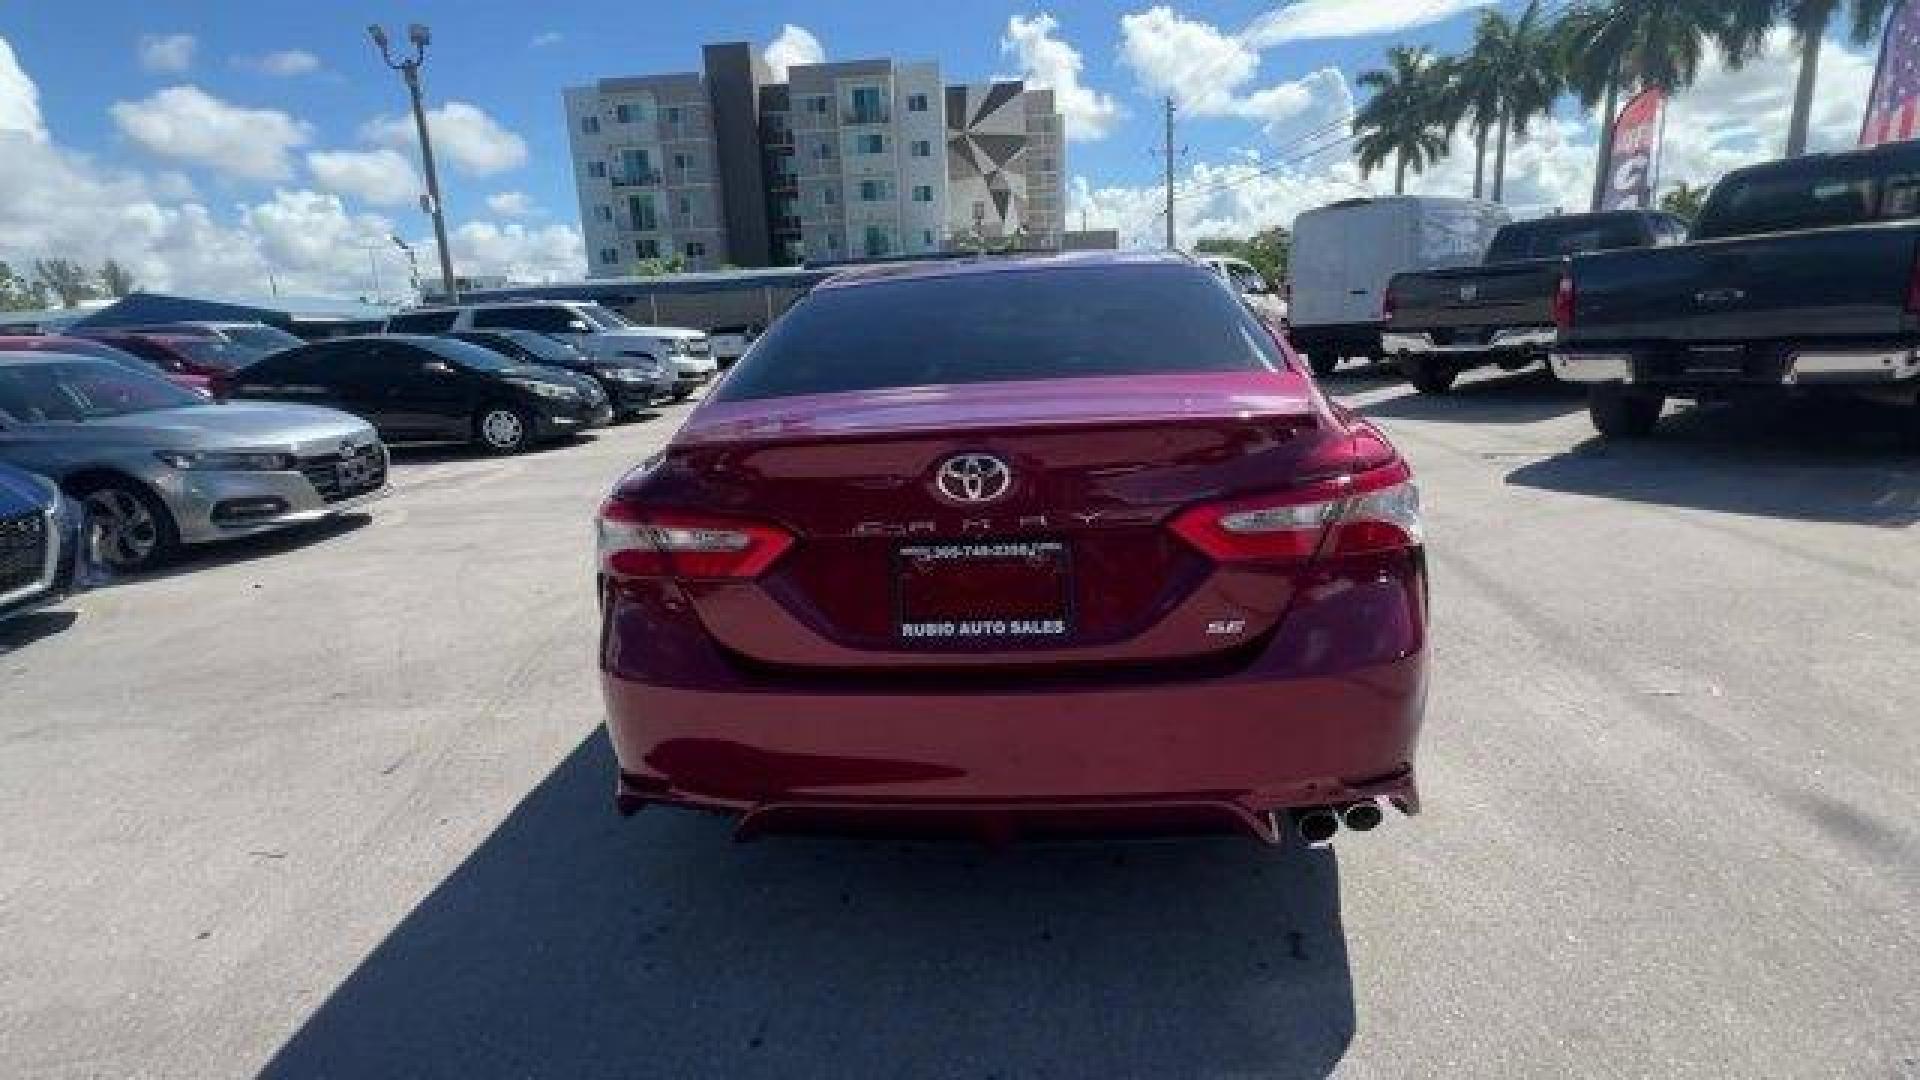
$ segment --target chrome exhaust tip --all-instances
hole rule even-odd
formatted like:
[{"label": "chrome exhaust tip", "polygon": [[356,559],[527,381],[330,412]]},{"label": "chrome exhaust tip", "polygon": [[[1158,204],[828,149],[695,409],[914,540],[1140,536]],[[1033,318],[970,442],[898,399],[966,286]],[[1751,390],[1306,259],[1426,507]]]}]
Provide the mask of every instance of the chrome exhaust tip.
[{"label": "chrome exhaust tip", "polygon": [[1298,818],[1298,828],[1303,841],[1311,848],[1324,848],[1330,845],[1340,826],[1339,819],[1331,809],[1319,808],[1302,812]]},{"label": "chrome exhaust tip", "polygon": [[1344,808],[1340,814],[1342,824],[1348,829],[1357,832],[1368,832],[1378,827],[1382,823],[1384,816],[1379,804],[1370,800],[1352,804]]}]

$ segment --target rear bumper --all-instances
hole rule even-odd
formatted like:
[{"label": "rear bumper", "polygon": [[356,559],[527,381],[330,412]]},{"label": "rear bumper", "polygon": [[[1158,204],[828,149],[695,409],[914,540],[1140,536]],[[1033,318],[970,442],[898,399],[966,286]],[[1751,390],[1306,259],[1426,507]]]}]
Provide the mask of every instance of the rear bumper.
[{"label": "rear bumper", "polygon": [[1419,331],[1390,331],[1382,335],[1382,348],[1389,356],[1426,356],[1457,359],[1466,363],[1510,355],[1545,356],[1557,341],[1557,331],[1550,327],[1523,327],[1495,331],[1486,342],[1467,344],[1437,344],[1434,333]]},{"label": "rear bumper", "polygon": [[1704,387],[1709,388],[1881,387],[1920,382],[1920,354],[1911,348],[1854,349],[1811,348],[1787,351],[1782,358],[1755,363],[1741,363],[1721,378],[1707,372],[1688,373],[1684,368],[1668,370],[1658,357],[1630,350],[1563,350],[1554,352],[1550,361],[1557,376],[1564,381],[1594,384],[1640,385],[1664,388]]},{"label": "rear bumper", "polygon": [[914,677],[873,672],[794,677],[747,669],[720,651],[673,596],[606,589],[602,664],[608,728],[620,767],[617,797],[624,812],[658,802],[740,814],[744,832],[812,825],[889,828],[967,822],[988,833],[1040,823],[1126,831],[1214,824],[1272,841],[1271,816],[1279,811],[1383,798],[1417,810],[1414,762],[1426,690],[1423,572],[1415,564],[1341,578],[1315,600],[1301,602],[1246,663],[1229,673],[1130,679],[1086,671],[1070,679],[1011,674]]}]

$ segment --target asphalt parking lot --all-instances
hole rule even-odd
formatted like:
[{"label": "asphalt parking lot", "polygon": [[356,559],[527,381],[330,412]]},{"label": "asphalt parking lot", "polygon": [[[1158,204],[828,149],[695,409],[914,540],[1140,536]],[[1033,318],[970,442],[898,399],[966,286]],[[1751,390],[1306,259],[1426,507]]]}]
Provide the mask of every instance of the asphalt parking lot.
[{"label": "asphalt parking lot", "polygon": [[1418,469],[1427,497],[1436,612],[1435,679],[1421,766],[1427,812],[1317,854],[1234,841],[981,848],[830,839],[730,844],[724,822],[660,811],[616,819],[593,665],[590,514],[601,492],[672,430],[679,412],[517,459],[410,451],[396,464],[394,498],[329,528],[233,545],[0,629],[0,1076],[654,1076],[658,1077],[1829,1076],[1920,1078],[1920,492],[1920,457],[1897,442],[1898,418],[1794,411],[1693,411],[1646,445],[1599,447],[1577,394],[1529,374],[1469,376],[1451,399],[1424,399],[1373,371],[1355,371],[1328,386],[1384,423]]}]

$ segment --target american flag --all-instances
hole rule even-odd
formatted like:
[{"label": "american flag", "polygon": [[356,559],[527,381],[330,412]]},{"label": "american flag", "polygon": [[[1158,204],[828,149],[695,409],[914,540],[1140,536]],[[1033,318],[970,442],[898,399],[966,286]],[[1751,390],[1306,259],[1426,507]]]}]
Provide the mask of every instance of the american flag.
[{"label": "american flag", "polygon": [[1865,147],[1911,139],[1920,134],[1920,5],[1909,1],[1898,8],[1889,19],[1860,142]]}]

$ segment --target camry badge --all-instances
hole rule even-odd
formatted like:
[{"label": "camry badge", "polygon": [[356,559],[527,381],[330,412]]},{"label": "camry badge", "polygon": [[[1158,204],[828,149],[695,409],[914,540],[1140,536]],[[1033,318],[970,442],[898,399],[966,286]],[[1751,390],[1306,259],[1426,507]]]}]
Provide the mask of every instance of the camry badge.
[{"label": "camry badge", "polygon": [[949,458],[940,465],[934,483],[942,495],[955,502],[969,504],[981,504],[995,501],[1008,493],[1012,486],[1012,473],[1007,464],[996,456],[980,453],[966,453]]}]

